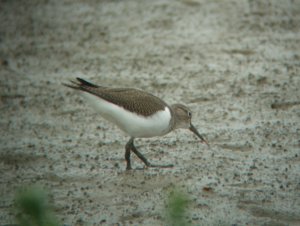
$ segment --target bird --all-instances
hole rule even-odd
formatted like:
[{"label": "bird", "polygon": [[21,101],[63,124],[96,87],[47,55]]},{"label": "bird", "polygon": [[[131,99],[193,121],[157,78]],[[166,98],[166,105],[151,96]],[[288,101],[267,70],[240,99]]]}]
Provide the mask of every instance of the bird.
[{"label": "bird", "polygon": [[173,164],[163,165],[154,164],[150,163],[144,155],[138,151],[134,144],[134,138],[147,138],[159,136],[162,136],[176,129],[187,129],[194,133],[199,138],[201,142],[209,146],[208,142],[200,134],[192,123],[192,111],[186,106],[182,104],[178,104],[169,105],[160,98],[142,90],[134,88],[114,88],[94,84],[81,78],[77,78],[69,83],[63,83],[64,86],[80,91],[85,98],[87,103],[94,107],[97,113],[107,120],[114,124],[131,137],[125,146],[126,171],[132,169],[130,157],[132,152],[144,163],[146,167],[159,167],[164,168],[173,167]]}]

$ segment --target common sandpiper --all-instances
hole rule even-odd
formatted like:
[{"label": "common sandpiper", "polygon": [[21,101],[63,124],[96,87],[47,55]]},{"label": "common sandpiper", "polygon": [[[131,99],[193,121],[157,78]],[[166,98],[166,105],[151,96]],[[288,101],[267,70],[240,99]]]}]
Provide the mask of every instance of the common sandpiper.
[{"label": "common sandpiper", "polygon": [[191,130],[203,143],[208,144],[208,143],[200,134],[191,122],[192,116],[192,112],[187,106],[180,104],[169,105],[159,98],[151,94],[141,90],[132,88],[111,88],[93,84],[80,78],[77,78],[69,84],[62,84],[68,87],[81,91],[87,100],[102,117],[118,126],[119,128],[131,137],[125,146],[125,151],[126,169],[128,170],[132,169],[130,160],[131,150],[141,160],[142,160],[147,167],[173,167],[173,164],[165,165],[160,165],[152,164],[138,151],[134,145],[134,138],[146,138],[158,136],[162,136],[176,129],[182,128]]}]

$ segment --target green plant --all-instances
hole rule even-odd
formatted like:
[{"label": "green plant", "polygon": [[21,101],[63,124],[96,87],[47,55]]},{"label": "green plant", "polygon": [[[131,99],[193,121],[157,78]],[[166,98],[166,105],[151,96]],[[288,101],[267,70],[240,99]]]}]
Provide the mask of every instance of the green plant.
[{"label": "green plant", "polygon": [[171,226],[188,226],[189,224],[186,219],[187,215],[187,210],[189,202],[188,196],[182,192],[176,190],[172,190],[174,191],[171,191],[168,198],[167,207],[167,224]]},{"label": "green plant", "polygon": [[23,226],[57,226],[59,225],[57,220],[54,216],[48,202],[47,195],[41,188],[35,187],[27,187],[29,188],[24,188],[19,191],[16,195],[15,201],[17,213],[17,218],[18,225]]}]

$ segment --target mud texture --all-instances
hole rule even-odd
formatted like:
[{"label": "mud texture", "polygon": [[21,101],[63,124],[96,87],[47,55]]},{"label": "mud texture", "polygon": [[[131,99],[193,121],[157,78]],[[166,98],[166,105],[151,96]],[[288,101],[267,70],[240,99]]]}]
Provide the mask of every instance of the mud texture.
[{"label": "mud texture", "polygon": [[[300,6],[300,1],[261,1],[257,0],[215,1],[196,0],[114,1],[48,1],[1,1],[0,10],[0,142],[1,146],[0,157],[0,225],[14,225],[13,198],[17,188],[34,184],[39,185],[49,191],[57,216],[66,225],[165,225],[165,211],[168,194],[175,187],[188,195],[190,202],[187,219],[193,225],[300,225]],[[124,147],[129,138],[110,123],[106,122],[89,107],[77,93],[60,84],[78,76],[106,86],[139,88],[157,95],[170,104],[178,102],[186,104],[193,110],[193,123],[210,142],[211,147],[207,148],[189,131],[179,130],[162,137],[135,140],[137,147],[152,163],[175,164],[172,169],[136,169],[144,166],[134,155],[132,162],[134,170],[125,172]]]}]

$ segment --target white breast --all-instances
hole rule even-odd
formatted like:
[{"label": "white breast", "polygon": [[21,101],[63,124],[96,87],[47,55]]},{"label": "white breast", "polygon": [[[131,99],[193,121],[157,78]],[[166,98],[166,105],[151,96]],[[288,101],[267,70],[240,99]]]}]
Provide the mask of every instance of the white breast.
[{"label": "white breast", "polygon": [[126,110],[122,107],[118,106],[86,92],[83,92],[83,95],[90,104],[100,113],[102,117],[110,121],[118,126],[122,130],[127,133],[132,137],[149,137],[160,136],[165,134],[169,132],[170,123],[171,117],[170,109],[166,106],[164,110],[158,112],[151,116],[145,117],[131,112]]}]

